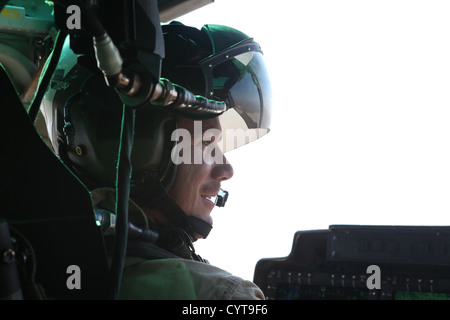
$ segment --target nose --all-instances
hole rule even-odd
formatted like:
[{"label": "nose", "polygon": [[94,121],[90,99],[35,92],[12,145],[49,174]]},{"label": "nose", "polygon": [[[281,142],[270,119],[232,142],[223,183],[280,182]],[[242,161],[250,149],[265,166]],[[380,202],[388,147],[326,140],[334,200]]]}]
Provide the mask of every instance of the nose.
[{"label": "nose", "polygon": [[225,156],[223,154],[223,162],[221,163],[216,163],[213,168],[211,172],[211,177],[216,180],[222,181],[229,180],[233,176],[234,172],[232,165],[228,162]]}]

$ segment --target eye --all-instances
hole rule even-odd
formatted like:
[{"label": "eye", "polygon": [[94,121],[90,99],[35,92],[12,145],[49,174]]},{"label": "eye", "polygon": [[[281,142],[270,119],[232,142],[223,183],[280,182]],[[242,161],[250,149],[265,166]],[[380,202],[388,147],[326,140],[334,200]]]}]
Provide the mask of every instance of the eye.
[{"label": "eye", "polygon": [[209,137],[211,138],[206,138],[204,137],[202,141],[202,145],[205,147],[209,145],[215,141],[216,139],[216,137],[214,136]]},{"label": "eye", "polygon": [[212,140],[203,140],[202,143],[203,147],[205,147],[209,145],[214,141]]}]

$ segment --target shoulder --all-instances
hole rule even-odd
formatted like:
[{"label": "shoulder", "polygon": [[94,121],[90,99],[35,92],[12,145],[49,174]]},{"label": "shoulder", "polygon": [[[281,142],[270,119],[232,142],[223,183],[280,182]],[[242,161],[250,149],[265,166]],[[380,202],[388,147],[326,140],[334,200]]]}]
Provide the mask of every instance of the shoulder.
[{"label": "shoulder", "polygon": [[222,299],[226,300],[235,299],[263,299],[264,296],[261,290],[253,283],[236,276],[224,270],[209,264],[189,260],[185,262],[188,267],[192,279],[194,279],[197,290],[202,293],[202,297],[205,299]]},{"label": "shoulder", "polygon": [[121,297],[133,299],[196,299],[207,300],[218,299],[222,300],[237,299],[263,299],[264,296],[261,290],[254,284],[217,267],[204,263],[190,260],[180,259],[166,259],[152,260],[136,259],[133,261],[128,260],[128,264],[124,271],[121,289]]}]

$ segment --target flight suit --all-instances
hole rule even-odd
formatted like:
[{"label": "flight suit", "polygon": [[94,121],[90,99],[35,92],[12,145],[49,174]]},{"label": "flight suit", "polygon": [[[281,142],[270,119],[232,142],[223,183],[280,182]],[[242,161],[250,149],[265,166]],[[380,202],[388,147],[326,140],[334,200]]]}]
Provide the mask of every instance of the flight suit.
[{"label": "flight suit", "polygon": [[[127,253],[119,296],[120,299],[175,299],[179,300],[188,299],[211,300],[215,299],[224,300],[234,299],[247,300],[264,299],[263,292],[253,283],[235,276],[228,272],[207,263],[179,257],[151,243],[138,243],[131,241]],[[94,207],[114,212],[115,190],[103,188],[95,190],[91,193]],[[148,228],[148,221],[143,211],[130,199],[129,212],[129,221],[142,228]]]}]

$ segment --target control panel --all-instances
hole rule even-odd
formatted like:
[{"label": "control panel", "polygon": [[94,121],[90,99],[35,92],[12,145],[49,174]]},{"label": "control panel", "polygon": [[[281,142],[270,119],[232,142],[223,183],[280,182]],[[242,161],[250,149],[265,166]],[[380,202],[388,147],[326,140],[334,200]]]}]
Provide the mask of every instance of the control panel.
[{"label": "control panel", "polygon": [[255,269],[254,282],[263,290],[267,299],[284,300],[336,300],[352,299],[359,300],[379,299],[398,300],[450,300],[450,227],[432,226],[369,226],[333,225],[327,230],[298,231],[294,236],[293,246],[289,256],[282,258],[265,258],[258,261]]}]

